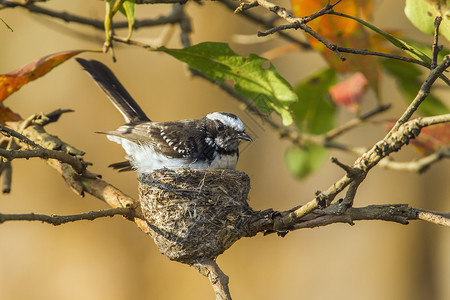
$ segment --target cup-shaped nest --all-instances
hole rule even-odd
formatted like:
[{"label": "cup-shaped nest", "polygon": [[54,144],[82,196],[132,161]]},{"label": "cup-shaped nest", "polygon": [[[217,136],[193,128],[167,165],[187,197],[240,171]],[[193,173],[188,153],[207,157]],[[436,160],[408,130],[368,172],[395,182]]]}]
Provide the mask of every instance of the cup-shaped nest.
[{"label": "cup-shaped nest", "polygon": [[228,248],[241,237],[251,235],[248,231],[248,224],[258,213],[252,210],[247,201],[248,194],[250,187],[250,179],[246,173],[234,170],[161,169],[151,173],[142,174],[139,179],[139,198],[144,216],[151,230],[151,234],[160,251],[170,259],[190,264],[199,259],[206,258],[214,259]]}]

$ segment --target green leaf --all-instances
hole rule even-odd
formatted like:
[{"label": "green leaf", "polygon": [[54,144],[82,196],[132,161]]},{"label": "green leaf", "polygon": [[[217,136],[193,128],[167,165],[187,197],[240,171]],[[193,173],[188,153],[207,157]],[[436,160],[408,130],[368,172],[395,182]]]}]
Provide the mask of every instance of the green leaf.
[{"label": "green leaf", "polygon": [[434,21],[437,16],[442,16],[442,21],[440,27],[440,34],[444,36],[450,41],[450,21],[449,17],[450,13],[450,2],[446,1],[438,0],[406,0],[405,11],[406,16],[413,24],[416,27],[423,32],[432,35],[434,34]]},{"label": "green leaf", "polygon": [[131,38],[133,27],[135,20],[135,0],[125,0],[119,9],[119,11],[127,17],[128,23],[128,33],[127,40]]},{"label": "green leaf", "polygon": [[236,91],[245,97],[252,99],[258,107],[264,112],[268,114],[274,111],[281,116],[284,125],[288,125],[292,123],[292,117],[289,111],[289,106],[298,101],[298,97],[293,91],[289,83],[279,75],[271,63],[268,67],[262,66],[268,63],[268,60],[251,53],[247,59],[234,53],[226,43],[206,42],[182,49],[171,49],[163,47],[159,48],[158,50],[166,53],[186,63],[192,68],[202,73],[207,77],[219,83],[229,80],[234,81]]},{"label": "green leaf", "polygon": [[300,178],[304,178],[312,172],[316,170],[321,167],[324,162],[328,152],[327,149],[320,146],[312,145],[308,145],[304,148],[288,148],[285,153],[285,161],[287,165],[289,170],[296,176]]},{"label": "green leaf", "polygon": [[431,63],[431,58],[418,49],[412,45],[384,31],[369,23],[368,23],[361,19],[345,14],[339,13],[337,15],[355,20],[356,21],[370,29],[376,32],[382,36],[396,47],[406,52],[413,57],[426,63]]},{"label": "green leaf", "polygon": [[[292,105],[291,107],[295,121],[299,131],[315,134],[321,134],[335,127],[335,115],[336,111],[335,106],[330,97],[328,91],[330,87],[336,83],[337,70],[330,68],[326,68],[301,81],[296,87],[295,90],[299,98],[298,103]],[[328,150],[323,147],[315,145],[307,145],[302,148],[288,148],[285,153],[285,161],[290,171],[299,178],[303,178],[319,168],[323,163],[327,156]]]},{"label": "green leaf", "polygon": [[315,134],[321,134],[333,128],[335,124],[335,107],[329,95],[329,88],[336,83],[336,78],[337,74],[335,69],[327,68],[303,80],[296,86],[295,91],[299,99],[297,103],[291,105],[291,109],[295,118],[295,122],[300,131]]},{"label": "green leaf", "polygon": [[[386,71],[388,71],[396,80],[406,100],[410,103],[416,96],[423,82],[422,73],[417,67],[411,64],[393,60],[382,61],[382,65]],[[450,113],[450,111],[443,102],[432,94],[430,94],[419,107],[418,110],[423,116],[430,116]]]}]

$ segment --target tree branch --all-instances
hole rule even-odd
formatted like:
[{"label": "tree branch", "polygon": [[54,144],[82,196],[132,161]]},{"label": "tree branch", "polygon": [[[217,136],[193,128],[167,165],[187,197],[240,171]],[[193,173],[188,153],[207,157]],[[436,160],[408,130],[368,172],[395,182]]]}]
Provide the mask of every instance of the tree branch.
[{"label": "tree branch", "polygon": [[51,150],[46,149],[24,150],[10,150],[0,149],[0,156],[1,156],[11,161],[11,160],[19,158],[23,158],[27,159],[32,158],[55,159],[68,164],[73,167],[76,172],[81,174],[86,168],[87,164],[80,159],[76,157],[61,151]]},{"label": "tree branch", "polygon": [[436,68],[437,64],[438,55],[440,50],[440,48],[438,44],[439,32],[439,28],[442,21],[442,17],[441,16],[437,16],[434,24],[435,25],[434,38],[432,49],[432,58],[431,67],[432,69]]},{"label": "tree branch", "polygon": [[214,290],[216,296],[216,300],[231,300],[231,295],[228,286],[229,279],[227,275],[224,274],[215,261],[206,258],[198,261],[192,265],[197,271],[209,279],[212,286]]},{"label": "tree branch", "polygon": [[[440,213],[417,208],[410,207],[406,204],[371,205],[363,207],[344,207],[344,199],[334,203],[328,207],[323,209],[314,209],[308,214],[298,219],[283,231],[280,231],[275,228],[277,215],[283,215],[287,212],[270,212],[269,210],[267,215],[255,220],[249,226],[250,230],[254,235],[258,232],[264,232],[265,235],[277,232],[280,235],[284,236],[289,231],[308,228],[314,228],[339,223],[346,223],[353,226],[355,221],[374,220],[393,222],[406,225],[412,220],[420,220],[429,222],[437,225],[450,226],[450,213]],[[350,194],[354,195],[355,189]]]},{"label": "tree branch", "polygon": [[379,165],[388,169],[400,171],[407,171],[421,173],[425,172],[431,165],[435,163],[440,161],[445,158],[450,159],[450,148],[445,149],[441,149],[427,156],[421,158],[417,160],[409,162],[398,162],[386,159],[381,161]]},{"label": "tree branch", "polygon": [[423,102],[430,92],[432,86],[435,81],[450,65],[450,55],[447,55],[438,66],[430,71],[430,73],[425,81],[422,85],[417,95],[400,118],[399,118],[394,126],[391,130],[387,137],[393,132],[397,130],[403,124],[410,119],[414,112],[418,109],[419,105]]},{"label": "tree branch", "polygon": [[335,138],[367,121],[367,120],[380,113],[384,112],[390,108],[392,104],[385,104],[387,105],[383,105],[379,106],[372,110],[362,115],[361,116],[350,120],[344,124],[329,131],[324,135],[326,139],[331,139]]},{"label": "tree branch", "polygon": [[379,220],[399,223],[405,225],[409,224],[409,220],[422,220],[441,225],[450,226],[450,214],[443,214],[410,207],[406,204],[396,204],[394,205],[371,205],[364,207],[351,207],[341,214],[328,214],[318,210],[313,211],[309,217],[309,219],[304,221],[300,220],[292,226],[291,230],[324,226],[336,223],[347,223],[354,226],[354,221],[369,220]]},{"label": "tree branch", "polygon": [[128,208],[120,208],[114,208],[97,211],[92,211],[85,213],[70,215],[47,215],[31,213],[29,214],[0,214],[0,224],[9,221],[38,221],[50,224],[55,225],[55,226],[77,221],[84,220],[94,220],[99,218],[108,217],[112,217],[116,215],[121,215],[127,218],[132,217],[132,209]]},{"label": "tree branch", "polygon": [[[249,11],[245,10],[240,11],[238,8],[240,7],[236,1],[228,0],[218,0],[220,3],[224,4],[227,8],[244,17],[248,20],[260,25],[264,26],[264,28],[269,29],[274,26],[274,21],[271,19],[259,16],[258,14],[254,14]],[[288,34],[284,32],[278,32],[279,36],[285,40],[296,44],[300,46],[304,50],[312,50],[312,48],[308,42],[303,41]],[[256,4],[251,6],[253,7],[257,5]]]},{"label": "tree branch", "polygon": [[[80,24],[87,25],[100,30],[104,30],[104,21],[100,20],[87,18],[63,11],[64,12],[59,12],[36,5],[32,2],[26,3],[21,3],[9,0],[0,0],[0,4],[5,8],[11,8],[20,7],[25,9],[32,13],[44,15],[62,20],[66,22],[72,22]],[[145,27],[150,27],[176,23],[179,22],[179,15],[173,14],[172,13],[166,16],[162,16],[155,19],[135,20],[133,28],[137,29]],[[112,29],[128,28],[128,21],[121,21],[112,23]],[[183,3],[188,0],[161,0],[153,1],[154,4],[159,3]]]},{"label": "tree branch", "polygon": [[[419,118],[405,123],[424,100],[429,93],[432,85],[442,72],[450,66],[450,55],[447,55],[439,65],[435,69],[431,70],[429,75],[421,87],[419,92],[414,100],[396,124],[385,137],[385,138],[377,143],[369,150],[357,159],[353,165],[353,169],[358,170],[365,175],[385,157],[391,153],[399,150],[412,139],[419,135],[421,128],[431,125],[450,121],[450,114],[424,118]],[[355,178],[347,174],[340,179],[325,191],[317,194],[315,198],[301,207],[282,216],[274,220],[274,231],[282,231],[296,223],[298,219],[309,213],[323,203],[328,205],[334,200],[335,196],[350,184]]]}]

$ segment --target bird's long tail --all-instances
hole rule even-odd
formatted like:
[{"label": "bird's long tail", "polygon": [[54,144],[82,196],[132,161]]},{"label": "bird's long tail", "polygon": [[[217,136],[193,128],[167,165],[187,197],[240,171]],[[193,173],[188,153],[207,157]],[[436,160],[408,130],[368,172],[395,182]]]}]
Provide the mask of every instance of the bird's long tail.
[{"label": "bird's long tail", "polygon": [[123,115],[127,123],[133,122],[150,121],[150,120],[131,96],[119,81],[110,69],[101,62],[94,60],[87,60],[79,58],[76,58],[77,62],[81,64],[85,70],[89,73],[91,77],[96,83],[105,93],[115,106]]}]

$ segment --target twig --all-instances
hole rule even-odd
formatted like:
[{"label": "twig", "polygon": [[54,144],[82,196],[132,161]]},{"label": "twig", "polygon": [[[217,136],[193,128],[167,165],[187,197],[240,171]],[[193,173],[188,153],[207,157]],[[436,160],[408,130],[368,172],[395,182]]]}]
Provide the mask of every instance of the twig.
[{"label": "twig", "polygon": [[359,49],[343,47],[336,45],[336,47],[340,52],[356,54],[361,55],[367,55],[383,57],[402,61],[416,64],[427,68],[430,69],[430,65],[429,64],[419,60],[412,58],[410,58],[392,54],[373,51],[365,49]]},{"label": "twig", "polygon": [[254,7],[259,6],[259,3],[257,1],[254,1],[250,2],[242,2],[234,11],[235,14],[238,14],[244,12],[246,10],[250,9]]},{"label": "twig", "polygon": [[27,144],[35,148],[39,149],[43,149],[44,148],[40,145],[31,140],[27,137],[18,132],[17,131],[2,125],[0,125],[0,132],[3,132],[10,136],[14,137]]},{"label": "twig", "polygon": [[47,117],[40,122],[39,121],[39,125],[44,126],[45,126],[51,123],[57,122],[62,115],[66,113],[74,112],[74,110],[70,109],[58,109],[45,115]]},{"label": "twig", "polygon": [[200,260],[193,264],[193,266],[196,270],[209,279],[212,286],[214,290],[216,296],[216,300],[231,300],[230,292],[228,286],[229,279],[227,275],[223,273],[215,261],[206,258],[201,260]]},{"label": "twig", "polygon": [[386,105],[379,106],[363,115],[362,114],[359,118],[355,118],[350,120],[344,124],[329,131],[324,135],[326,139],[332,139],[352,129],[376,115],[383,112],[387,110],[391,107],[391,104],[384,104]]},{"label": "twig", "polygon": [[179,24],[181,32],[180,33],[180,37],[181,43],[183,47],[187,47],[191,46],[190,35],[192,33],[191,20],[184,10],[184,6],[179,5],[178,7],[174,7],[174,9],[180,9],[180,19]]},{"label": "twig", "polygon": [[[20,7],[28,10],[29,12],[53,17],[68,22],[72,22],[87,25],[100,30],[104,30],[104,24],[103,20],[91,19],[80,16],[78,16],[68,12],[58,12],[30,3],[21,3],[9,0],[0,0],[0,5],[2,5],[9,8]],[[178,16],[173,14],[159,17],[155,19],[135,20],[133,28],[137,29],[145,27],[150,27],[176,23],[179,21]],[[121,21],[112,23],[112,29],[124,28],[128,27],[128,21]],[[182,3],[187,1],[180,1],[176,0],[172,1],[168,0],[158,0],[153,3]]]},{"label": "twig", "polygon": [[432,61],[430,66],[432,70],[433,69],[436,68],[437,64],[438,55],[440,50],[440,48],[438,44],[439,32],[439,27],[441,23],[442,19],[442,17],[441,16],[437,16],[434,23],[435,28],[434,35],[434,39],[432,49]]},{"label": "twig", "polygon": [[128,208],[113,208],[97,211],[90,211],[90,212],[72,215],[48,215],[29,213],[31,214],[0,214],[0,224],[9,221],[39,221],[57,226],[59,225],[82,220],[94,220],[98,218],[108,217],[112,217],[116,215],[121,215],[128,218],[132,217],[132,209]]},{"label": "twig", "polygon": [[430,211],[428,211],[420,209],[417,215],[417,219],[418,219],[430,222],[438,225],[449,226],[450,226],[450,213],[444,214],[436,212]]},{"label": "twig", "polygon": [[[266,0],[257,0],[259,5],[274,13],[285,20],[290,24],[278,26],[279,30],[275,30],[275,27],[265,32],[258,32],[258,36],[264,36],[270,34],[272,34],[277,31],[282,30],[293,28],[297,28],[301,29],[319,41],[332,51],[334,51],[342,61],[346,60],[344,56],[340,53],[335,44],[331,43],[318,34],[305,24],[308,19],[302,18],[298,18],[289,13],[285,8],[276,5]],[[314,18],[316,18],[327,13],[332,10],[333,6],[324,10],[320,11],[320,14],[315,15]]]},{"label": "twig", "polygon": [[114,35],[111,38],[112,40],[126,44],[136,46],[141,47],[144,49],[149,50],[151,51],[156,49],[156,47],[152,45],[134,40]]},{"label": "twig", "polygon": [[0,167],[0,173],[2,177],[2,194],[6,194],[10,193],[11,189],[12,175],[12,168],[11,161],[0,161],[1,166]]},{"label": "twig", "polygon": [[[261,25],[265,27],[263,28],[269,29],[273,27],[274,21],[270,19],[261,16],[257,14],[254,14],[246,10],[238,11],[239,15],[244,17],[248,20]],[[312,50],[312,48],[308,43],[290,35],[284,32],[278,32],[279,36],[285,40],[296,44],[302,47],[303,50]],[[231,10],[236,11],[239,6],[236,1],[228,0],[217,0]]]},{"label": "twig", "polygon": [[303,22],[303,23],[307,23],[323,15],[327,14],[332,11],[333,11],[334,7],[341,2],[341,0],[337,0],[334,4],[329,5],[329,4],[324,7],[318,11],[308,16],[302,18]]},{"label": "twig", "polygon": [[403,124],[410,119],[414,112],[418,109],[419,105],[423,102],[430,92],[431,87],[435,81],[450,65],[450,55],[447,55],[437,67],[431,70],[427,78],[420,88],[419,92],[415,98],[411,103],[403,114],[398,120],[388,135],[388,138],[391,133],[396,131]]},{"label": "twig", "polygon": [[386,159],[380,162],[380,166],[390,169],[400,171],[409,171],[421,173],[426,171],[431,165],[445,158],[450,159],[450,148],[442,149],[435,152],[429,155],[419,159],[415,161],[407,162],[398,162]]}]

